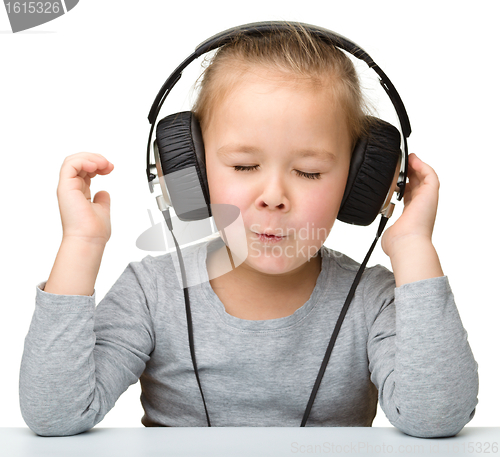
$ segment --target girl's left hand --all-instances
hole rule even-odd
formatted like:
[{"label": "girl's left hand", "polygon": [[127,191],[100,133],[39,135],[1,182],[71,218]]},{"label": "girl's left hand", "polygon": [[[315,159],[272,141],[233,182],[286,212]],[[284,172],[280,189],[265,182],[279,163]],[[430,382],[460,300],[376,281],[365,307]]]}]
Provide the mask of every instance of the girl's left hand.
[{"label": "girl's left hand", "polygon": [[419,159],[413,152],[408,158],[408,174],[409,182],[407,182],[403,199],[404,203],[404,208],[401,215],[392,226],[385,230],[381,240],[381,245],[384,252],[390,257],[394,254],[397,247],[401,243],[411,243],[416,240],[428,240],[430,243],[436,216],[438,203],[438,194],[440,185],[437,174],[431,167]]}]

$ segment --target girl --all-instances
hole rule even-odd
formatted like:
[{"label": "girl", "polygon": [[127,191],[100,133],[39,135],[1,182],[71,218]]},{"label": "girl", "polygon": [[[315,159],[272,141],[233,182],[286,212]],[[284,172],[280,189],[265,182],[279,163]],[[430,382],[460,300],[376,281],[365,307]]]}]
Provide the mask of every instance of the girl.
[{"label": "girl", "polygon": [[[189,289],[199,373],[212,426],[298,426],[305,408],[335,322],[360,264],[323,245],[337,217],[347,179],[353,145],[370,127],[354,66],[344,53],[306,33],[292,28],[255,37],[240,36],[221,48],[206,71],[194,111],[202,130],[211,203],[238,206],[244,223],[248,258],[224,275],[215,274],[227,249],[220,238],[184,250],[185,271],[203,280]],[[39,435],[69,435],[86,431],[101,421],[127,387],[141,379],[144,426],[205,426],[206,417],[187,342],[184,300],[171,254],[131,262],[96,309],[94,286],[105,244],[110,238],[109,195],[102,190],[91,201],[90,180],[97,174],[109,174],[114,166],[99,154],[81,153],[67,157],[61,168],[58,195],[64,236],[49,280],[38,285],[34,317],[26,339],[20,375],[21,410],[27,425]],[[410,154],[404,213],[383,235],[382,248],[391,260],[394,273],[379,265],[365,270],[343,324],[307,424],[314,426],[371,426],[379,401],[390,422],[405,433],[423,438],[456,435],[474,416],[478,387],[477,368],[450,289],[431,239],[437,208],[439,182],[434,169]]]}]

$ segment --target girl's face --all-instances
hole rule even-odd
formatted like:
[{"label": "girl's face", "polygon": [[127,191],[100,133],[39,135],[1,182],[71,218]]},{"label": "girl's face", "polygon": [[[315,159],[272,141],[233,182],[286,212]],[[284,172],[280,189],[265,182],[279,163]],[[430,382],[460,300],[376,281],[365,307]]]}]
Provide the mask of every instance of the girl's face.
[{"label": "girl's face", "polygon": [[[347,179],[350,161],[350,142],[343,114],[334,101],[331,90],[284,78],[279,74],[263,70],[247,73],[213,110],[211,119],[203,133],[206,157],[207,174],[211,203],[235,205],[240,209],[245,228],[249,254],[242,267],[268,275],[285,274],[295,271],[316,254],[326,239],[337,216]],[[271,244],[260,239],[258,234],[269,232],[285,236],[281,241]]]}]

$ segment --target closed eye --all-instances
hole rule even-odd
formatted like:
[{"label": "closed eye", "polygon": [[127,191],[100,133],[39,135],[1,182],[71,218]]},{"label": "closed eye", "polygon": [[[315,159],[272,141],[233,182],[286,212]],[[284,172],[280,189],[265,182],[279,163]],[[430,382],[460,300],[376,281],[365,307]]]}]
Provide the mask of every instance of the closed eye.
[{"label": "closed eye", "polygon": [[[304,177],[310,179],[320,179],[321,175],[320,173],[308,173],[297,170],[295,170],[299,176]],[[235,171],[251,171],[257,169],[258,165],[253,165],[255,166],[234,166]]]}]

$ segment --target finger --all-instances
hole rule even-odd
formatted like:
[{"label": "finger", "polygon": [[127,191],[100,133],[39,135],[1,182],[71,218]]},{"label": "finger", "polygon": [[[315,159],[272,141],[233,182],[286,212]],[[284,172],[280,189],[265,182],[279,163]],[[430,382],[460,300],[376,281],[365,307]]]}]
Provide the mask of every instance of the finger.
[{"label": "finger", "polygon": [[87,160],[95,162],[103,162],[103,159],[106,160],[102,155],[94,153],[86,152],[82,152],[74,154],[73,154],[66,157],[64,160],[61,168],[63,168],[67,166],[67,165],[71,163],[75,163],[75,161],[80,161]]},{"label": "finger", "polygon": [[63,162],[63,165],[70,162],[77,160],[84,160],[84,159],[98,162],[107,161],[105,157],[100,154],[87,152],[78,152],[80,153],[73,154],[66,157]]},{"label": "finger", "polygon": [[417,155],[413,153],[409,155],[409,160],[408,158],[409,164],[409,175],[412,174],[420,174],[422,173],[423,165],[425,165],[423,161],[416,156]]},{"label": "finger", "polygon": [[436,174],[435,170],[429,165],[416,156],[416,154],[412,153],[409,157],[409,162],[411,167],[415,172],[424,176],[428,175],[429,174]]},{"label": "finger", "polygon": [[413,183],[413,188],[415,189],[424,184],[431,183],[437,181],[437,176],[434,171],[430,166],[425,163],[414,154],[411,154],[412,158],[409,157],[409,170],[408,175],[409,181]]},{"label": "finger", "polygon": [[70,179],[77,176],[84,177],[88,174],[94,176],[98,174],[104,175],[109,173],[113,170],[114,166],[113,164],[103,157],[94,154],[89,157],[74,157],[66,160],[61,168],[60,177],[62,179]]},{"label": "finger", "polygon": [[108,192],[104,191],[99,191],[101,192],[96,193],[94,197],[94,203],[100,205],[104,207],[109,211],[110,207],[110,196]]},{"label": "finger", "polygon": [[410,203],[412,199],[412,184],[411,182],[407,182],[405,186],[404,199],[403,197],[404,205],[405,207],[410,204]]},{"label": "finger", "polygon": [[58,187],[58,193],[61,191],[67,192],[65,191],[77,190],[83,193],[85,197],[89,200],[91,195],[90,188],[90,182],[91,180],[89,176],[82,177],[77,175],[76,177],[68,181],[63,181],[63,184],[60,183]]},{"label": "finger", "polygon": [[439,179],[434,169],[429,165],[418,158],[415,154],[410,154],[414,156],[413,158],[412,165],[414,172],[412,177],[417,178],[418,184],[427,184],[439,187],[440,186]]},{"label": "finger", "polygon": [[66,157],[65,160],[68,160],[77,157],[87,158],[95,156],[103,157],[104,158],[101,154],[88,152],[77,152],[79,153],[72,154]]},{"label": "finger", "polygon": [[108,163],[107,167],[103,168],[98,168],[95,172],[91,173],[90,174],[91,179],[92,178],[96,176],[97,174],[104,175],[109,174],[114,168],[114,164],[108,161]]},{"label": "finger", "polygon": [[89,174],[97,170],[99,166],[95,161],[80,158],[70,161],[69,160],[61,170],[61,180],[67,179],[71,179],[77,177],[84,178]]}]

